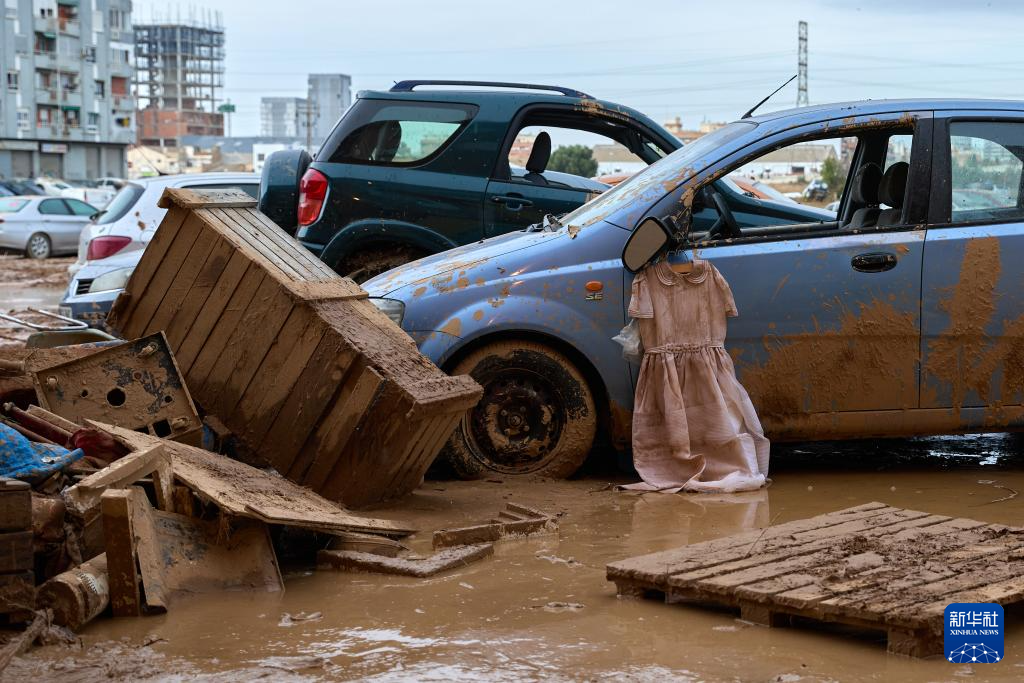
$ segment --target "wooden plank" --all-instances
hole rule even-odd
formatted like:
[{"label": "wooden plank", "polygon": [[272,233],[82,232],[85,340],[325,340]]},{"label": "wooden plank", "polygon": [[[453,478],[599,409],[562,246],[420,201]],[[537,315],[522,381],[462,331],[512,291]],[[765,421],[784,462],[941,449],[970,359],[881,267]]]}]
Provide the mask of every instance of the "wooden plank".
[{"label": "wooden plank", "polygon": [[210,411],[222,417],[230,416],[238,402],[255,375],[263,371],[262,364],[273,345],[291,346],[297,331],[296,326],[306,313],[300,309],[294,309],[292,300],[275,287],[271,286],[266,289],[267,297],[261,299],[261,293],[269,283],[265,279],[263,285],[240,322],[240,328],[247,331],[244,337],[236,339],[235,353],[223,355],[211,370],[204,397],[209,404],[205,407]]},{"label": "wooden plank", "polygon": [[187,209],[196,209],[212,207],[245,209],[255,207],[258,201],[243,191],[233,188],[202,189],[196,188],[166,188],[158,202],[158,206],[170,209],[176,207],[181,207]]},{"label": "wooden plank", "polygon": [[171,208],[165,215],[154,235],[146,247],[148,258],[141,259],[134,269],[124,290],[118,297],[107,317],[106,322],[114,329],[120,330],[132,318],[139,302],[139,296],[146,291],[154,275],[164,260],[168,251],[177,238],[179,230],[188,216],[188,211],[178,208]]},{"label": "wooden plank", "polygon": [[[330,279],[340,276],[325,263],[316,257],[297,240],[285,234],[286,241],[300,258],[304,259],[311,271],[317,274],[317,279]],[[263,234],[273,234],[277,233],[284,234],[280,227],[275,224],[263,213],[254,209],[249,209],[241,212],[247,216],[251,224],[256,223],[262,226]]]},{"label": "wooden plank", "polygon": [[259,268],[250,267],[234,291],[215,324],[211,326],[210,333],[203,339],[201,347],[190,368],[186,373],[188,383],[195,397],[199,397],[205,394],[207,377],[212,368],[231,343],[235,330],[265,278],[264,274]]},{"label": "wooden plank", "polygon": [[219,237],[207,254],[188,291],[180,297],[181,303],[172,317],[165,325],[165,333],[171,348],[176,349],[180,347],[191,327],[206,305],[207,300],[214,291],[222,275],[236,252],[229,241]]},{"label": "wooden plank", "polygon": [[271,233],[272,237],[268,240],[267,235],[262,234],[260,228],[252,226],[246,215],[236,211],[226,211],[210,208],[209,213],[218,220],[255,252],[278,268],[282,274],[293,280],[304,281],[316,277],[316,273],[310,269],[307,262],[296,256],[297,250],[285,243],[278,242],[275,237],[282,232]]},{"label": "wooden plank", "polygon": [[424,559],[407,559],[354,551],[330,550],[321,550],[318,554],[318,567],[346,571],[358,571],[424,578],[462,567],[493,554],[494,550],[493,543],[448,548]]},{"label": "wooden plank", "polygon": [[210,254],[216,250],[218,244],[223,244],[224,240],[218,236],[197,226],[197,236],[188,252],[184,257],[176,273],[166,289],[162,300],[156,309],[152,317],[146,325],[144,329],[158,330],[166,332],[171,322],[178,314],[183,305],[192,297],[197,278]]},{"label": "wooden plank", "polygon": [[[172,284],[179,271],[183,266],[189,252],[199,236],[202,226],[201,222],[194,216],[188,216],[176,235],[166,254],[146,288],[147,296],[139,300],[130,318],[117,328],[127,340],[143,336],[154,330],[150,330],[149,324],[159,309],[163,306],[166,293]],[[167,304],[174,305],[175,301]]]},{"label": "wooden plank", "polygon": [[100,423],[89,422],[93,426],[114,436],[118,441],[132,449],[143,449],[161,443],[170,455],[174,476],[202,498],[217,505],[225,514],[256,519],[264,522],[327,531],[362,531],[397,537],[408,536],[414,529],[392,521],[361,516],[351,513],[321,496],[284,478],[186,444],[161,440],[149,435]]},{"label": "wooden plank", "polygon": [[[244,281],[244,277],[250,270],[250,262],[239,252],[234,252],[218,279],[215,286],[186,332],[184,337],[177,346],[172,345],[177,360],[183,372],[188,374],[196,358],[204,347],[213,329],[219,322],[220,318],[238,289]],[[257,268],[251,267],[253,280],[258,276]]]},{"label": "wooden plank", "polygon": [[20,531],[32,528],[32,490],[28,483],[16,479],[0,478],[0,531]]},{"label": "wooden plank", "polygon": [[362,370],[350,373],[354,380],[343,384],[329,414],[322,419],[316,431],[311,435],[300,456],[300,460],[307,460],[311,463],[302,476],[301,483],[315,490],[321,490],[333,470],[338,464],[338,457],[355,431],[365,406],[369,405],[384,381],[377,371],[360,363],[356,366]]},{"label": "wooden plank", "polygon": [[305,329],[290,348],[283,344],[277,344],[268,355],[259,374],[246,390],[245,394],[233,413],[225,420],[245,426],[237,435],[242,441],[252,444],[260,444],[298,382],[302,373],[327,332],[327,328],[317,318],[311,318]]},{"label": "wooden plank", "polygon": [[64,491],[64,499],[79,515],[86,516],[100,504],[100,499],[104,491],[114,488],[126,488],[140,479],[171,463],[161,443],[149,448],[129,454],[111,463],[108,467],[91,474]]},{"label": "wooden plank", "polygon": [[126,489],[109,489],[101,495],[101,505],[107,561],[111,608],[115,616],[141,616],[142,606],[139,588],[139,577],[136,564],[135,534],[133,528],[130,501],[130,491]]}]

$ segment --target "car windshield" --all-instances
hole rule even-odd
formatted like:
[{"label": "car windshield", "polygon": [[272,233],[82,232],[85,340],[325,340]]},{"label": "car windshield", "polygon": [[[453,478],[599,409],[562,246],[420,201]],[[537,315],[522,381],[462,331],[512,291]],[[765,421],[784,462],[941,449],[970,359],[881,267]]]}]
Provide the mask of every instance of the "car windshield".
[{"label": "car windshield", "polygon": [[144,189],[141,185],[130,183],[122,188],[113,198],[97,220],[96,223],[101,225],[115,222],[127,214],[136,203],[139,198],[143,193]]},{"label": "car windshield", "polygon": [[15,197],[5,197],[0,199],[0,213],[15,213],[19,211],[28,204],[28,200]]},{"label": "car windshield", "polygon": [[[583,227],[597,222],[616,213],[632,203],[644,203],[644,208],[673,190],[687,178],[721,157],[717,150],[756,127],[756,123],[740,120],[701,137],[651,165],[594,200],[582,206],[561,219],[562,224]],[[620,227],[633,228],[629,225]]]}]

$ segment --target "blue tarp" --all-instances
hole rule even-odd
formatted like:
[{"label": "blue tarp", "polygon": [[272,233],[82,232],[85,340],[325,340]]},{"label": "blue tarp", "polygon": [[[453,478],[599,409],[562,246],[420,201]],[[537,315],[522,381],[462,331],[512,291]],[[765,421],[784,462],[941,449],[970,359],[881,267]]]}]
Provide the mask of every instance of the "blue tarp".
[{"label": "blue tarp", "polygon": [[54,444],[43,444],[33,442],[6,424],[0,423],[0,476],[34,482],[40,481],[85,455],[81,449],[70,450]]}]

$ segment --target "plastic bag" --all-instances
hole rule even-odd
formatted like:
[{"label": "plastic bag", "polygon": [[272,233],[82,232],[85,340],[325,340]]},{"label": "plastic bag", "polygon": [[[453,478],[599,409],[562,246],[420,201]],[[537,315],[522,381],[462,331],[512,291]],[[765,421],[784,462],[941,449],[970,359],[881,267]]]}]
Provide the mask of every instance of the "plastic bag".
[{"label": "plastic bag", "polygon": [[636,320],[631,320],[629,324],[620,331],[618,335],[614,336],[612,339],[623,347],[622,357],[632,364],[639,365],[644,355],[644,351],[639,328]]}]

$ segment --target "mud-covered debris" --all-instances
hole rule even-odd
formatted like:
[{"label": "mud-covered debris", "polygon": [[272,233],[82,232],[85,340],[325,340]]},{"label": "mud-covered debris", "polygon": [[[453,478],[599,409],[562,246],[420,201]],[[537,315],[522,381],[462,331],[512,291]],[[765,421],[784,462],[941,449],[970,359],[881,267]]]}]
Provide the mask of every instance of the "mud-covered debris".
[{"label": "mud-covered debris", "polygon": [[303,612],[293,614],[285,612],[282,616],[278,626],[289,627],[297,623],[314,622],[322,620],[323,616],[322,612],[317,611],[309,613]]},{"label": "mud-covered debris", "polygon": [[501,511],[496,518],[485,524],[459,528],[437,530],[433,536],[433,548],[439,548],[498,541],[503,538],[557,532],[558,524],[555,518],[535,509],[513,503],[508,503],[505,510]]},{"label": "mud-covered debris", "polygon": [[459,568],[493,554],[493,544],[485,543],[445,549],[428,557],[415,559],[396,557],[385,557],[368,553],[349,551],[323,550],[318,553],[318,564],[320,568],[348,571],[360,571],[408,576],[419,578],[429,577],[449,570]]},{"label": "mud-covered debris", "polygon": [[39,588],[38,600],[39,606],[51,609],[54,624],[76,631],[103,612],[108,605],[110,598],[106,554],[101,554],[85,563],[50,579]]}]

